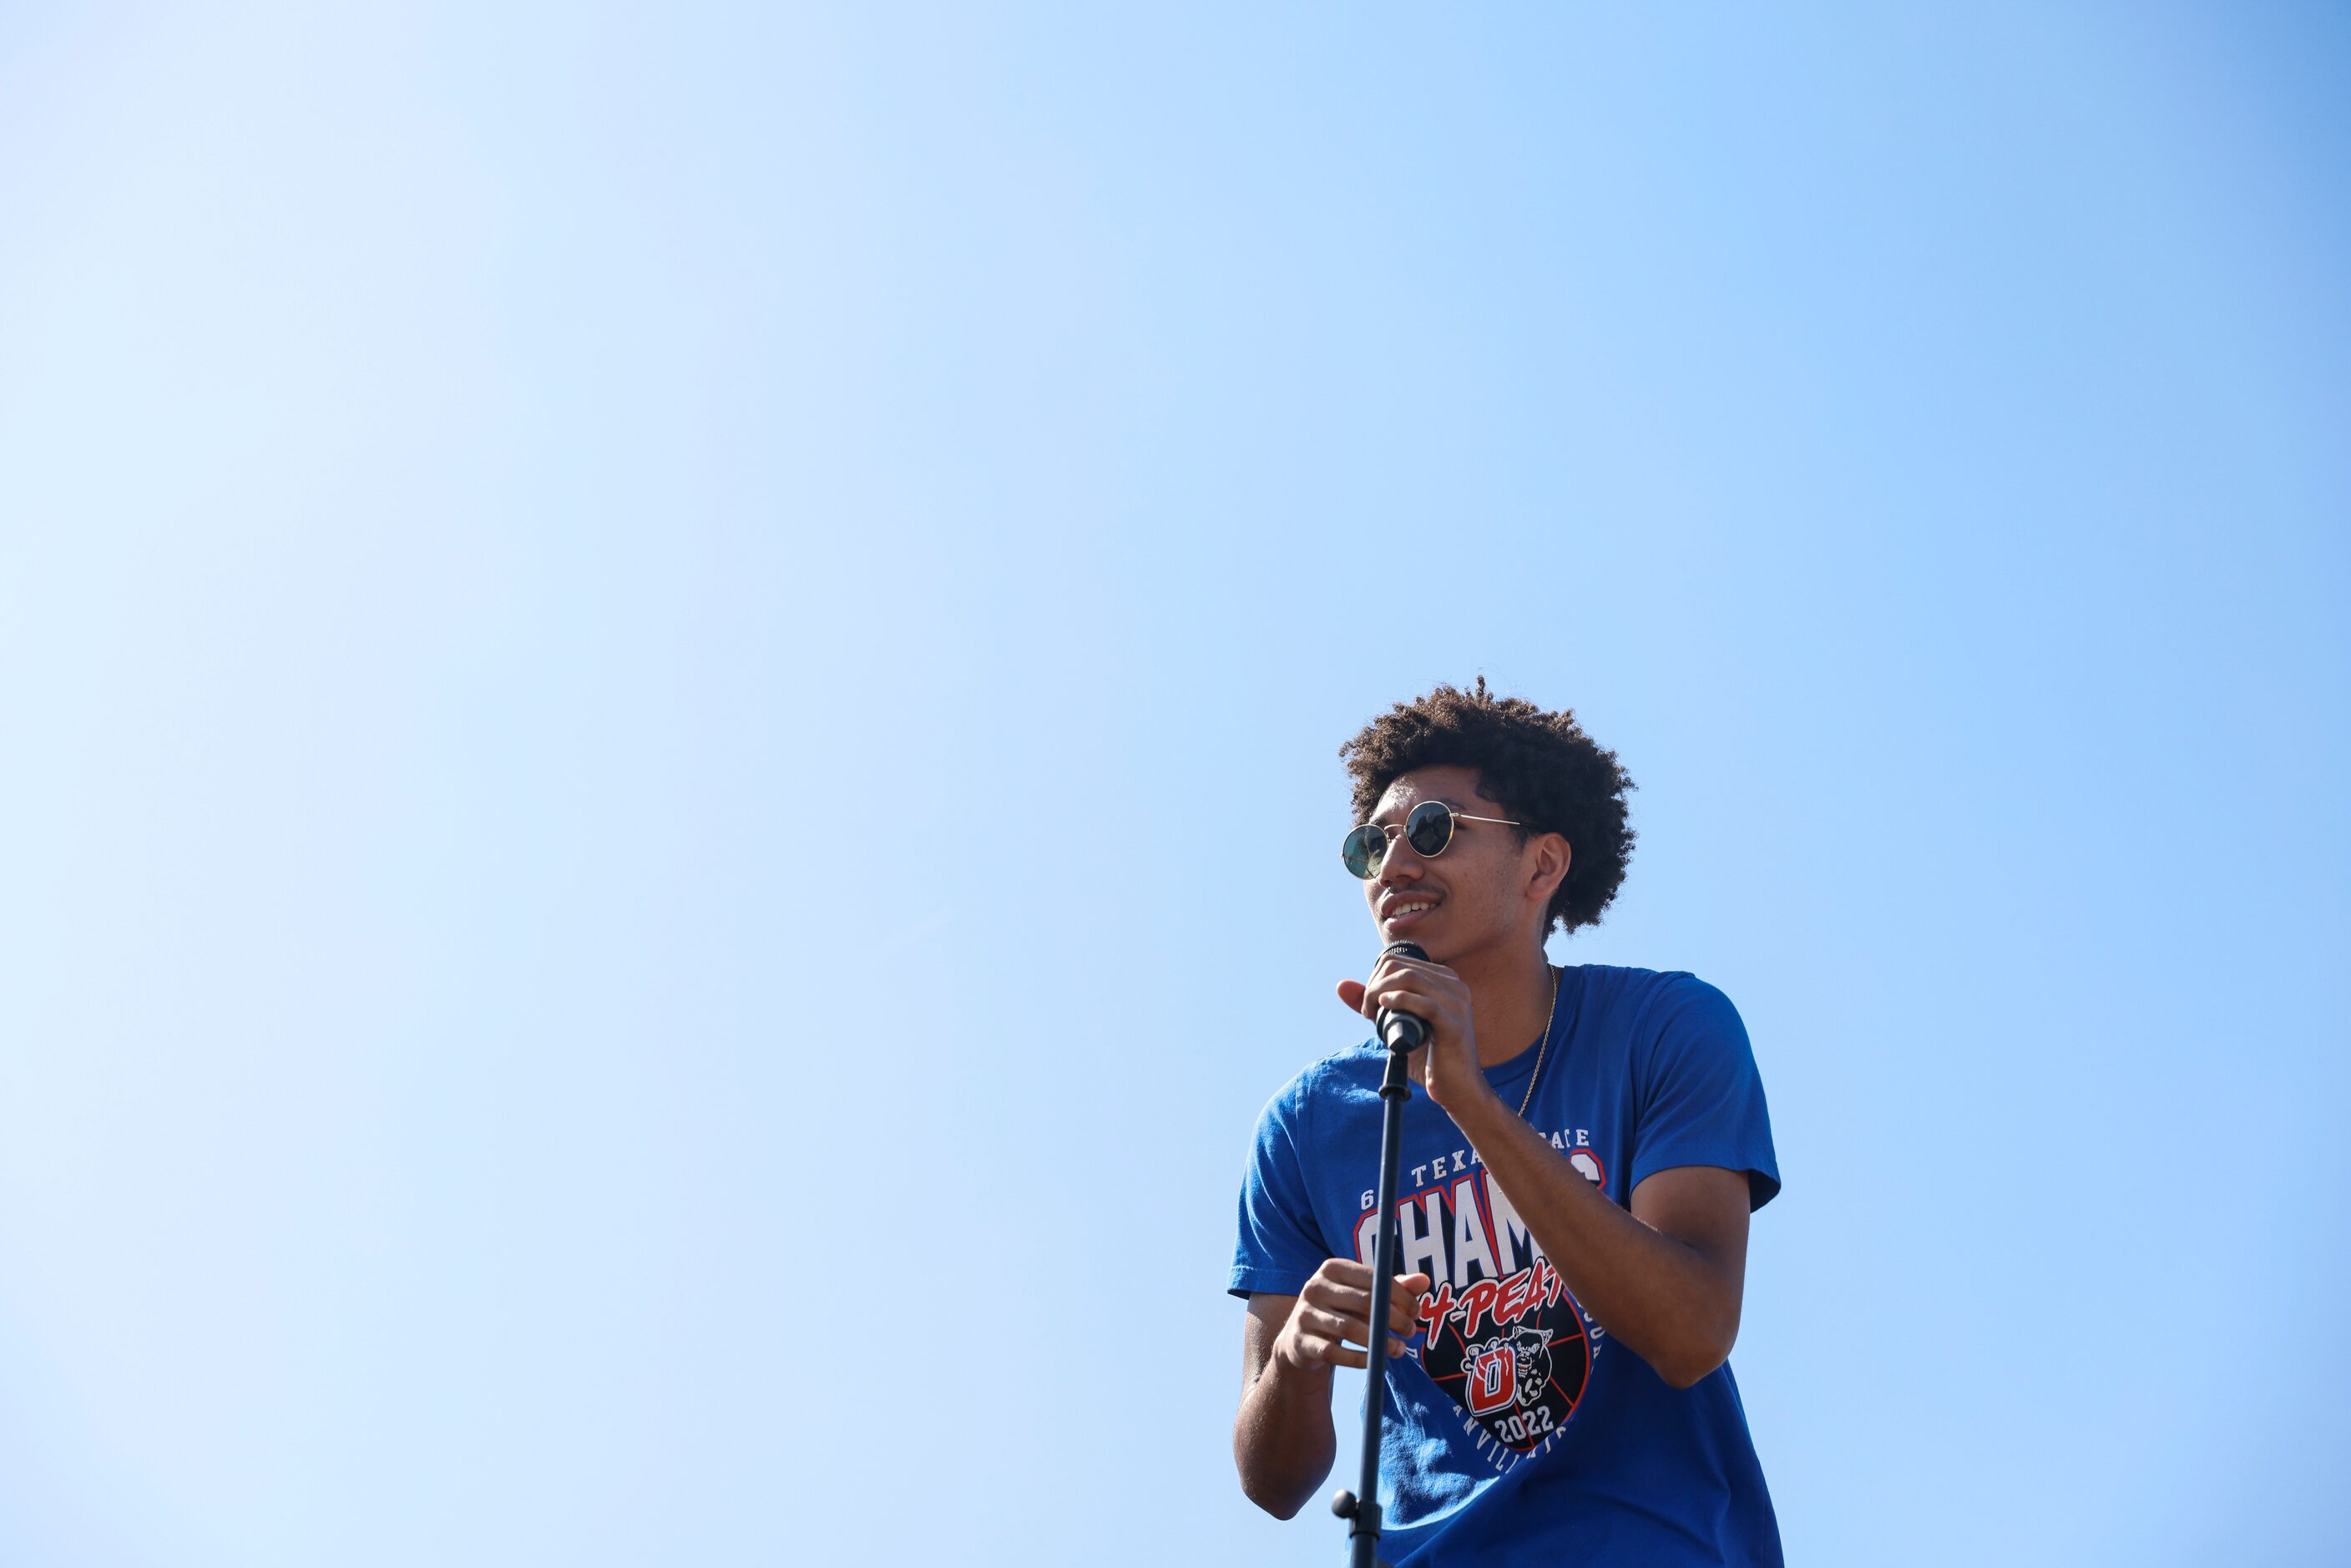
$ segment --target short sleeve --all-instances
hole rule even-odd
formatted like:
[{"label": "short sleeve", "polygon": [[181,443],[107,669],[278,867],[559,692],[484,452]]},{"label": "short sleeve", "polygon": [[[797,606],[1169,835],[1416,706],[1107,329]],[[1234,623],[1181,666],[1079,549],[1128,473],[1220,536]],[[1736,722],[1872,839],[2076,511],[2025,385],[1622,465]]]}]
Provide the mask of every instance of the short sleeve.
[{"label": "short sleeve", "polygon": [[1298,1121],[1303,1111],[1302,1083],[1294,1083],[1269,1103],[1260,1116],[1239,1198],[1238,1239],[1228,1293],[1244,1297],[1257,1293],[1296,1295],[1331,1253],[1314,1217],[1298,1153]]},{"label": "short sleeve", "polygon": [[1750,1182],[1750,1210],[1763,1207],[1781,1188],[1764,1093],[1744,1024],[1729,998],[1717,988],[1686,974],[1669,978],[1645,1020],[1635,1055],[1638,1097],[1630,1186],[1662,1169],[1702,1165],[1744,1172]]}]

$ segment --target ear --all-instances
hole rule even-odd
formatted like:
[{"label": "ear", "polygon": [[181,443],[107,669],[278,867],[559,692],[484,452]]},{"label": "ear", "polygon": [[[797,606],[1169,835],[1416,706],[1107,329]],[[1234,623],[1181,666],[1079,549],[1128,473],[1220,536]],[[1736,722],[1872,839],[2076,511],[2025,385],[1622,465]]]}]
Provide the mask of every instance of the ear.
[{"label": "ear", "polygon": [[1572,864],[1573,852],[1569,841],[1561,834],[1548,832],[1530,841],[1529,850],[1533,851],[1527,888],[1529,898],[1541,906],[1548,907],[1550,901],[1567,876]]}]

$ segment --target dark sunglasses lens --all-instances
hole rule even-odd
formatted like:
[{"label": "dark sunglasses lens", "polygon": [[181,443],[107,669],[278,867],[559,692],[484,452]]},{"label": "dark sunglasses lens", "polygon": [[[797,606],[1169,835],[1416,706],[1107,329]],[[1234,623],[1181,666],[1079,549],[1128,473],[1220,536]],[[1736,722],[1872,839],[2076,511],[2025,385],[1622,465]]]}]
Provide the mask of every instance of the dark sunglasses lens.
[{"label": "dark sunglasses lens", "polygon": [[1406,818],[1405,834],[1414,851],[1423,857],[1436,856],[1447,847],[1454,829],[1454,821],[1449,808],[1441,802],[1428,801],[1416,807]]},{"label": "dark sunglasses lens", "polygon": [[1353,829],[1346,837],[1343,844],[1343,860],[1348,870],[1358,878],[1368,879],[1375,874],[1385,852],[1386,841],[1384,831],[1379,827],[1365,825]]}]

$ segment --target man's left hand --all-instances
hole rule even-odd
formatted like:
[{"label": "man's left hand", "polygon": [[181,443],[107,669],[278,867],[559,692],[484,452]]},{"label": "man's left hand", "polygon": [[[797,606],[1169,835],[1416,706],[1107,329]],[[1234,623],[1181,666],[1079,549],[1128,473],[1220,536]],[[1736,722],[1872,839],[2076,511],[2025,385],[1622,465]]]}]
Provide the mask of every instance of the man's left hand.
[{"label": "man's left hand", "polygon": [[1469,989],[1454,971],[1435,962],[1384,954],[1367,982],[1342,980],[1336,989],[1341,1002],[1370,1019],[1384,1007],[1417,1016],[1426,1027],[1427,1040],[1409,1058],[1413,1074],[1433,1101],[1457,1114],[1492,1092],[1479,1061]]}]

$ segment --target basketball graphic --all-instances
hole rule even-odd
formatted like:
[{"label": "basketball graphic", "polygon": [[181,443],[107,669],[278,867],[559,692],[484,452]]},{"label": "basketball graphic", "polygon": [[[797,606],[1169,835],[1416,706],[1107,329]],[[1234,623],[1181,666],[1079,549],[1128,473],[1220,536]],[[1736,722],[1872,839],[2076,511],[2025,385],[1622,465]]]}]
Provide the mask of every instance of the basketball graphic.
[{"label": "basketball graphic", "polygon": [[1566,1424],[1583,1393],[1591,1364],[1591,1343],[1579,1310],[1545,1262],[1540,1261],[1503,1281],[1480,1281],[1458,1295],[1444,1286],[1422,1305],[1425,1334],[1417,1355],[1433,1381],[1499,1443],[1519,1453],[1528,1452]]}]

